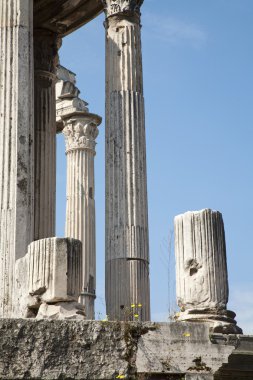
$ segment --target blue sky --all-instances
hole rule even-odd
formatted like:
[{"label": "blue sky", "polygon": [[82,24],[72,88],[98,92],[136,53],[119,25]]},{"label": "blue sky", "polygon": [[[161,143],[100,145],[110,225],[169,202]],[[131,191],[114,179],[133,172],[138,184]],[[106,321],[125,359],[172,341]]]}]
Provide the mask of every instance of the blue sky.
[{"label": "blue sky", "polygon": [[[230,290],[230,299],[228,307],[236,312],[238,322],[245,332],[253,334],[253,250],[251,238],[253,234],[253,109],[252,105],[253,93],[253,4],[252,0],[145,0],[142,9],[142,31],[147,148],[151,272],[151,307],[153,320],[167,320],[170,311],[175,311],[175,279],[173,238],[172,233],[174,216],[185,211],[212,208],[222,212],[225,223]],[[77,82],[82,98],[89,102],[89,110],[104,117],[104,101],[105,63],[103,14],[90,23],[64,39],[60,53],[61,63],[77,74]],[[104,121],[97,140],[96,173],[97,249],[97,297],[96,318],[104,316],[104,165]],[[57,211],[57,236],[64,236],[65,210],[65,182],[66,166],[63,137],[58,136]]]}]

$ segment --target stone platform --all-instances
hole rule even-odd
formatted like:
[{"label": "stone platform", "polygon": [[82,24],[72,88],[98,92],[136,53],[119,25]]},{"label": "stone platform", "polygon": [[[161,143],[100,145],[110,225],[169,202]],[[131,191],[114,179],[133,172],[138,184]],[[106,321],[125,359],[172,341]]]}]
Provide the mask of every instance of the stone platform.
[{"label": "stone platform", "polygon": [[0,319],[0,379],[7,379],[133,379],[162,379],[221,380],[225,379],[236,380],[253,379],[253,336],[215,334],[210,336],[208,326],[204,324],[183,322],[167,323],[140,323],[96,321],[67,321],[20,319]]}]

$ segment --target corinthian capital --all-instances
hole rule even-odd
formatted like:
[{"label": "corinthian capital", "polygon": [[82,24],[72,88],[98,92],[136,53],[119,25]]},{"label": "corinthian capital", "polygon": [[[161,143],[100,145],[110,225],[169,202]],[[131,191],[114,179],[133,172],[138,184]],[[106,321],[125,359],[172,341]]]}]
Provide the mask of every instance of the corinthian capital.
[{"label": "corinthian capital", "polygon": [[127,13],[132,12],[139,14],[140,12],[140,8],[144,0],[102,0],[102,1],[104,5],[104,9],[107,17],[118,14]]},{"label": "corinthian capital", "polygon": [[92,150],[95,154],[95,147],[96,143],[95,141],[98,135],[98,126],[101,122],[101,118],[99,116],[91,114],[87,114],[84,116],[74,116],[71,119],[65,120],[64,125],[63,133],[65,137],[66,149],[66,153],[73,150]]}]

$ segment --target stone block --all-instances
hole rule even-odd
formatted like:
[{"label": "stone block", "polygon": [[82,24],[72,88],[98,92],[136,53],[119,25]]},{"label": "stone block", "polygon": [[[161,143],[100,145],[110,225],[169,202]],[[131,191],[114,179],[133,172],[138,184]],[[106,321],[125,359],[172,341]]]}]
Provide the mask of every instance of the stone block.
[{"label": "stone block", "polygon": [[168,373],[174,374],[179,373],[184,374],[189,373],[190,376],[197,375],[212,375],[225,363],[233,351],[234,345],[223,345],[223,352],[217,344],[212,344],[210,340],[210,335],[209,326],[203,323],[177,322],[173,323],[168,323],[150,324],[149,331],[141,336],[138,341],[138,348],[136,356],[136,365],[139,373],[151,373],[153,374]]},{"label": "stone block", "polygon": [[27,309],[37,309],[42,302],[51,303],[66,301],[77,301],[81,292],[82,282],[82,245],[80,241],[75,239],[59,238],[49,238],[36,241],[32,243],[28,246],[28,252],[24,258],[17,260],[15,267],[16,281],[16,300],[14,308],[14,313],[15,317],[24,316]]},{"label": "stone block", "polygon": [[253,337],[216,334],[215,336],[209,335],[209,330],[206,324],[181,322],[164,324],[152,323],[112,322],[94,321],[18,319],[0,319],[0,379],[46,379],[113,380],[117,379],[148,380],[211,380],[213,376],[215,380],[240,380],[253,379]]},{"label": "stone block", "polygon": [[39,319],[65,319],[84,320],[85,318],[85,307],[82,305],[76,302],[59,302],[55,304],[49,304],[43,303],[40,307],[36,318]]}]

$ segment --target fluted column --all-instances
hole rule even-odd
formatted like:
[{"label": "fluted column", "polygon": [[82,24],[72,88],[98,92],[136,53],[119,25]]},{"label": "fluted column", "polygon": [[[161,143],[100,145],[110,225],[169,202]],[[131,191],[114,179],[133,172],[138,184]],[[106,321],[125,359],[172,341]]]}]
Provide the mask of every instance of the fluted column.
[{"label": "fluted column", "polygon": [[106,297],[107,313],[110,319],[130,319],[150,320],[149,270],[149,247],[148,224],[146,155],[143,84],[141,41],[140,8],[142,1],[135,0],[128,2],[121,0],[105,0],[104,4],[106,16],[105,26],[106,30]]},{"label": "fluted column", "polygon": [[96,251],[95,228],[95,201],[94,197],[95,193],[94,172],[95,140],[98,135],[98,130],[97,126],[101,123],[101,118],[96,115],[83,112],[80,112],[64,119],[64,126],[63,133],[65,137],[67,161],[67,199],[66,222],[65,233],[66,237],[71,237],[81,240],[83,247],[83,268],[82,291],[80,301],[85,307],[85,311],[87,319],[94,319],[94,301],[96,297]]},{"label": "fluted column", "polygon": [[56,69],[58,62],[58,51],[61,41],[56,34],[46,30],[36,29],[34,33],[34,56],[35,78],[35,92],[34,96],[35,112],[35,215],[34,220],[35,240],[55,236],[55,219],[56,197],[56,126],[55,122],[56,116],[55,84],[56,80]]},{"label": "fluted column", "polygon": [[175,218],[175,244],[176,266],[176,279],[177,301],[181,311],[177,317],[180,320],[188,320],[211,321],[216,322],[217,328],[221,328],[221,332],[241,332],[234,321],[235,313],[227,310],[228,296],[228,280],[226,256],[226,249],[224,225],[221,212],[206,209],[205,210],[190,212],[180,215]]},{"label": "fluted column", "polygon": [[0,317],[10,317],[12,309],[12,294],[14,279],[14,268],[15,260],[25,255],[29,243],[33,240],[32,216],[33,210],[33,103],[32,99],[33,93],[33,69],[32,56],[33,48],[32,44],[33,32],[33,0],[0,0]]}]

